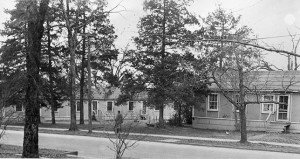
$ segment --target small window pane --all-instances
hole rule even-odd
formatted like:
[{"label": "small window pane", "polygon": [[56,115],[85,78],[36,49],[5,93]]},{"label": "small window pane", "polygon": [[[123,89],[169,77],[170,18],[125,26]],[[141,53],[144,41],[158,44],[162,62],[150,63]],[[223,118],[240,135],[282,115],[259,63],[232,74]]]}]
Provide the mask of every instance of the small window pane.
[{"label": "small window pane", "polygon": [[133,102],[129,102],[129,110],[132,111],[134,106],[134,103]]},{"label": "small window pane", "polygon": [[142,114],[146,114],[146,105],[144,101],[143,104]]},{"label": "small window pane", "polygon": [[107,102],[107,111],[112,111],[112,102]]},{"label": "small window pane", "polygon": [[77,101],[76,104],[76,111],[80,111],[80,101]]},{"label": "small window pane", "polygon": [[20,104],[16,105],[16,111],[22,111],[22,106],[23,105]]},{"label": "small window pane", "polygon": [[273,104],[263,104],[263,111],[266,112],[273,111]]},{"label": "small window pane", "polygon": [[93,109],[96,113],[97,111],[97,101],[93,101],[92,103],[93,107]]},{"label": "small window pane", "polygon": [[213,94],[209,95],[209,109],[213,109],[217,110],[218,101],[217,100],[217,94]]}]

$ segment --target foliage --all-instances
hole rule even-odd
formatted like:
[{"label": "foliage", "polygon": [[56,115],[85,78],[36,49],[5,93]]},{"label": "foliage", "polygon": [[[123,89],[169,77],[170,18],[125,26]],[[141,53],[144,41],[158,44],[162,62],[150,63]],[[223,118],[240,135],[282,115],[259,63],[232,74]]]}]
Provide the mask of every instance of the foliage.
[{"label": "foliage", "polygon": [[130,57],[128,61],[130,62],[133,69],[129,70],[123,81],[122,91],[123,95],[122,98],[126,97],[129,98],[134,96],[134,94],[147,91],[148,97],[148,102],[153,105],[157,105],[160,110],[159,125],[163,126],[164,121],[163,114],[164,105],[171,100],[171,96],[169,93],[171,89],[175,84],[179,74],[178,70],[181,66],[178,62],[184,52],[189,52],[186,46],[193,45],[186,41],[186,39],[194,36],[185,26],[190,25],[197,24],[197,19],[186,10],[187,3],[183,1],[163,0],[159,1],[151,0],[144,1],[144,10],[148,14],[141,18],[138,27],[139,36],[133,38],[137,47],[137,51],[132,51],[128,56]]},{"label": "foliage", "polygon": [[178,109],[174,115],[173,113],[172,119],[171,117],[168,121],[168,124],[171,126],[183,126],[183,124],[186,124],[191,125],[192,123],[192,111],[191,107],[185,107],[187,106],[183,107],[183,108],[179,114],[179,110]]},{"label": "foliage", "polygon": [[[26,8],[25,8],[28,4],[24,1],[20,1],[16,4],[16,8],[5,12],[11,15],[11,19],[5,22],[5,29],[1,30],[1,35],[7,38],[4,44],[0,47],[1,52],[1,56],[0,61],[2,63],[3,71],[3,77],[8,78],[4,81],[9,82],[10,87],[10,92],[15,92],[14,96],[10,97],[6,105],[16,104],[20,104],[24,103],[25,92],[25,88],[26,84],[23,83],[27,81],[27,78],[25,74],[26,70],[25,66],[26,62],[26,52],[28,49],[28,36],[27,32],[28,26],[26,20]],[[54,78],[55,100],[57,107],[60,107],[62,101],[66,95],[64,90],[66,85],[64,81],[66,80],[62,74],[64,71],[63,64],[64,52],[62,46],[55,45],[51,50],[52,58],[55,59],[55,65],[50,68],[49,69],[47,55],[48,50],[47,45],[46,38],[44,35],[42,42],[42,48],[40,65],[41,67],[41,75],[42,81],[39,90],[41,94],[41,98],[39,99],[41,103],[51,103],[50,97],[49,82],[49,77],[46,72],[52,71]],[[54,20],[54,16],[57,16],[57,10],[54,10],[53,5],[50,9],[50,14],[46,18]],[[55,27],[50,28],[53,32],[51,36],[55,40],[59,35],[61,33],[59,29],[55,29]],[[57,18],[56,17],[56,22],[59,22]]]},{"label": "foliage", "polygon": [[[260,69],[260,64],[262,61],[260,57],[260,53],[258,49],[235,43],[224,43],[223,39],[239,41],[251,41],[251,29],[245,26],[239,26],[240,17],[235,17],[232,13],[228,13],[223,9],[219,7],[215,12],[209,14],[207,18],[203,20],[206,25],[204,35],[203,34],[204,39],[214,39],[213,41],[209,41],[202,43],[202,53],[211,61],[210,66],[210,73],[214,83],[221,91],[222,95],[224,95],[228,101],[234,105],[235,111],[239,109],[240,120],[240,124],[238,123],[237,116],[235,116],[236,125],[240,125],[241,137],[241,142],[247,142],[246,119],[245,111],[246,105],[246,92],[250,91],[247,85],[249,82],[247,74],[250,72]],[[228,91],[228,88],[233,91],[238,95],[238,99],[233,93]]]}]

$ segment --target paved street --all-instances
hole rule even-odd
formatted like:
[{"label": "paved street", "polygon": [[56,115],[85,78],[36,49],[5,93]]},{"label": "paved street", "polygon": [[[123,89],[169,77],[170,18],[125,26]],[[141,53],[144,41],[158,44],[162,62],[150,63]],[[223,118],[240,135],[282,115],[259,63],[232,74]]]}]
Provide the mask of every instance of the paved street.
[{"label": "paved street", "polygon": [[[239,158],[248,159],[269,159],[267,158],[278,159],[286,158],[291,159],[299,159],[300,155],[296,154],[261,151],[241,150],[237,149],[233,149],[214,147],[195,146],[187,145],[182,145],[165,143],[145,142],[139,142],[137,146],[133,149],[126,152],[124,156],[128,157],[137,158],[165,158],[163,159],[172,158],[190,158],[217,159],[241,159]],[[107,147],[112,145],[107,138],[100,138],[81,136],[60,135],[56,134],[48,134],[40,133],[40,148],[48,148],[73,151],[78,151],[80,156],[87,158],[113,158],[113,152]],[[23,131],[12,131],[8,130],[5,137],[1,141],[1,143],[16,145],[22,145],[23,137]]]}]

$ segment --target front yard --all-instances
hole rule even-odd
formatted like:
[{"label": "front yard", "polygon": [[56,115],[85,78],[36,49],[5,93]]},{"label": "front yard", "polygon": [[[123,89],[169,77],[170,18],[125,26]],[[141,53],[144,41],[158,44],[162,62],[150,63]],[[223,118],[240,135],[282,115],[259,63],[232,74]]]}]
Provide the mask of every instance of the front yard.
[{"label": "front yard", "polygon": [[[146,134],[167,135],[182,136],[197,137],[210,138],[227,139],[231,139],[240,140],[240,132],[236,131],[230,131],[226,133],[226,131],[213,130],[197,129],[191,127],[191,126],[180,127],[168,126],[167,124],[166,128],[159,128],[151,127],[147,126],[144,122],[139,122],[125,121],[124,125],[128,125],[129,123],[133,123],[133,127],[130,132]],[[300,134],[296,134],[288,133],[289,134],[282,133],[278,133],[256,132],[248,132],[248,141],[258,141],[273,142],[293,144],[300,144]],[[93,121],[93,130],[106,131],[113,131],[113,127],[114,123],[109,121],[101,122],[97,122]],[[50,123],[41,123],[39,128],[54,128],[69,129],[69,122],[60,122],[54,125]],[[84,125],[77,124],[80,130],[88,130],[88,122],[86,121]],[[42,130],[39,132],[48,132],[46,130]]]}]

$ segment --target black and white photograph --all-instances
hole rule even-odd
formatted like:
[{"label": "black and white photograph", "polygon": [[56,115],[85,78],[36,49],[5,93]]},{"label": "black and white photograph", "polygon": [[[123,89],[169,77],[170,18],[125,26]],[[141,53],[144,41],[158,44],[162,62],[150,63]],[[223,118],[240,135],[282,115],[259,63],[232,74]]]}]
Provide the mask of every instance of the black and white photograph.
[{"label": "black and white photograph", "polygon": [[300,0],[1,0],[0,5],[0,158],[37,158],[120,159],[300,159]]}]

